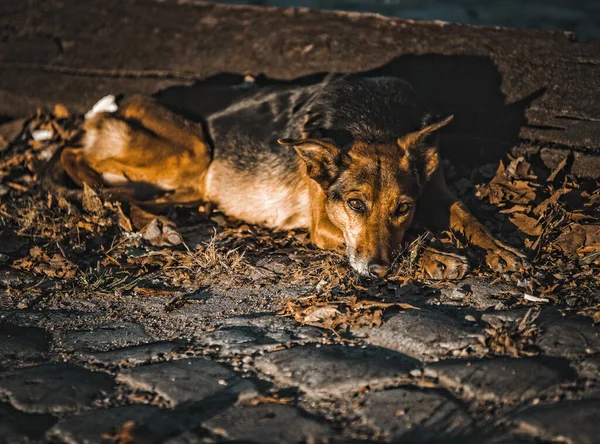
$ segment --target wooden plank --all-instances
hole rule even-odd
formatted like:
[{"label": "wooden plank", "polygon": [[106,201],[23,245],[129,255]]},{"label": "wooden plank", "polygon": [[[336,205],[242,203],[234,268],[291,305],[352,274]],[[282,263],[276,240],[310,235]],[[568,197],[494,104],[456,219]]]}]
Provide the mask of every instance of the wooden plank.
[{"label": "wooden plank", "polygon": [[0,7],[0,115],[7,119],[29,114],[35,106],[61,102],[79,112],[86,110],[100,97],[109,93],[155,92],[159,89],[227,73],[265,75],[272,79],[290,80],[320,72],[346,72],[367,71],[402,76],[412,83],[443,113],[457,115],[450,131],[488,145],[490,151],[506,149],[522,142],[561,149],[571,148],[587,156],[600,153],[600,51],[600,42],[580,43],[565,33],[480,27],[434,22],[417,22],[368,14],[218,5],[190,1],[120,0],[32,0],[28,2],[4,2]]}]

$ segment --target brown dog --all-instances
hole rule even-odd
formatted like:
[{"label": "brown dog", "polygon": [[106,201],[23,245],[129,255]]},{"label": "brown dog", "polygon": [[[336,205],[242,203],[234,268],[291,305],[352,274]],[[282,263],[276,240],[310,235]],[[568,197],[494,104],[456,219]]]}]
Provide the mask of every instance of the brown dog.
[{"label": "brown dog", "polygon": [[[116,113],[102,113],[86,121],[83,149],[65,149],[61,159],[66,172],[79,184],[125,187],[131,191],[131,198],[169,205],[211,201],[228,214],[244,221],[282,230],[298,228],[308,229],[313,243],[320,248],[344,250],[352,267],[364,276],[383,277],[401,246],[406,231],[416,218],[426,226],[437,229],[449,228],[463,235],[469,243],[484,250],[487,264],[495,271],[515,271],[522,263],[524,256],[516,250],[501,243],[449,192],[444,179],[437,148],[437,132],[453,118],[435,119],[409,85],[395,77],[341,78],[310,86],[252,88],[240,99],[205,116],[204,125],[184,119],[148,97],[136,96],[124,102]],[[468,269],[468,261],[457,255],[426,248],[422,256],[422,266],[432,278],[461,278]]]}]

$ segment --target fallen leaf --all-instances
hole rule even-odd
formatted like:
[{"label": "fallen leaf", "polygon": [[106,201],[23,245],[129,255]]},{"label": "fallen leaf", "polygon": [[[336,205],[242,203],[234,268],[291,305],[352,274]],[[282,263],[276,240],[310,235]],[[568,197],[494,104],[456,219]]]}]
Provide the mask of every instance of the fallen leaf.
[{"label": "fallen leaf", "polygon": [[572,256],[581,253],[596,251],[600,250],[600,224],[593,224],[587,225],[573,224],[565,229],[561,235],[556,239],[555,244],[565,255]]},{"label": "fallen leaf", "polygon": [[82,206],[85,212],[96,215],[101,215],[104,211],[104,207],[102,201],[96,192],[90,187],[84,182],[82,202]]},{"label": "fallen leaf", "polygon": [[60,104],[55,104],[53,112],[54,117],[57,119],[62,119],[70,117],[70,114],[68,110],[64,105]]},{"label": "fallen leaf", "polygon": [[132,232],[133,228],[131,220],[125,215],[120,204],[117,204],[116,207],[118,222],[119,226],[125,231],[128,232]]},{"label": "fallen leaf", "polygon": [[568,156],[563,159],[546,180],[548,182],[553,182],[556,177],[560,171],[562,171],[567,164],[567,163],[569,156]]},{"label": "fallen leaf", "polygon": [[516,226],[523,232],[529,235],[533,236],[537,236],[541,235],[542,231],[542,225],[535,219],[526,215],[521,213],[516,213],[518,214],[511,215],[509,219]]}]

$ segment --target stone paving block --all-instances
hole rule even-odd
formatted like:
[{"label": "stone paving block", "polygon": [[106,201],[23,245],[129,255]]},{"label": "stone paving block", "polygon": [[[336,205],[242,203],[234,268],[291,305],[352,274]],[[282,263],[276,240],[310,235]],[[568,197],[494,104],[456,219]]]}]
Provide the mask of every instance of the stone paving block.
[{"label": "stone paving block", "polygon": [[43,437],[44,433],[56,422],[56,418],[47,414],[32,414],[24,413],[15,409],[8,404],[0,403],[0,442],[7,443],[26,442],[29,440],[38,440]]},{"label": "stone paving block", "polygon": [[317,340],[327,336],[325,332],[319,328],[308,326],[304,326],[290,319],[270,314],[258,314],[260,315],[238,316],[225,319],[219,324],[223,327],[250,327],[259,328],[263,330],[267,336],[281,343],[289,343],[298,341]]},{"label": "stone paving block", "polygon": [[129,405],[100,410],[96,410],[62,419],[47,432],[46,438],[50,440],[76,444],[83,443],[102,443],[111,442],[102,435],[113,436],[121,426],[130,421],[135,424],[135,429],[131,432],[135,439],[130,443],[158,443],[180,432],[182,427],[177,420],[172,418],[173,414],[167,410],[148,405]]},{"label": "stone paving block", "polygon": [[459,442],[474,431],[474,422],[470,415],[455,401],[438,390],[429,390],[410,387],[402,387],[384,391],[368,393],[361,401],[361,406],[358,410],[368,425],[374,428],[389,439],[402,442]]},{"label": "stone paving block", "polygon": [[600,399],[586,399],[588,400],[566,401],[557,404],[537,405],[515,413],[510,419],[517,425],[518,430],[552,442],[562,442],[582,444],[597,444],[600,439]]},{"label": "stone paving block", "polygon": [[409,371],[420,365],[419,361],[402,354],[387,349],[369,346],[365,348],[336,345],[317,346],[307,345],[270,353],[256,359],[255,363],[258,369],[271,376],[278,382],[287,385],[297,386],[308,394],[313,396],[324,395],[342,396],[350,392],[355,392],[366,386],[379,386],[390,383],[400,377],[408,375]]},{"label": "stone paving block", "polygon": [[592,379],[596,379],[596,380],[600,379],[600,353],[591,356],[581,362],[580,369],[581,367],[580,373],[586,377]]},{"label": "stone paving block", "polygon": [[474,397],[481,400],[512,403],[539,396],[545,391],[557,387],[561,384],[574,381],[577,377],[576,371],[570,366],[568,361],[560,358],[546,357],[512,358],[501,357],[492,359],[478,360],[449,360],[432,364],[425,368],[424,374],[430,376],[439,378],[441,384],[454,390],[463,390],[466,397]]},{"label": "stone paving block", "polygon": [[133,389],[157,393],[173,405],[189,402],[199,402],[213,396],[237,399],[238,396],[250,396],[255,394],[256,390],[253,383],[247,379],[243,379],[227,367],[215,362],[198,358],[185,359],[152,364],[123,371],[118,375],[117,380],[129,386]]},{"label": "stone paving block", "polygon": [[97,399],[112,393],[114,389],[114,381],[112,377],[105,373],[90,371],[70,364],[58,363],[51,363],[15,370],[0,374],[0,394],[7,397],[11,404],[16,408],[25,412],[34,413],[62,413],[87,408]]},{"label": "stone paving block", "polygon": [[0,364],[12,361],[40,361],[49,350],[49,335],[44,329],[33,327],[19,327],[8,324],[0,326]]},{"label": "stone paving block", "polygon": [[99,312],[86,312],[75,310],[67,310],[47,309],[41,310],[27,309],[5,310],[0,312],[0,321],[7,322],[14,325],[24,327],[38,327],[47,329],[56,328],[61,330],[77,328],[74,325],[87,325],[92,324],[94,320],[103,315]]},{"label": "stone paving block", "polygon": [[59,334],[59,341],[64,348],[69,350],[86,351],[105,351],[132,345],[136,345],[153,341],[152,337],[146,333],[144,327],[138,324],[127,322],[118,322],[110,324],[106,324],[84,330],[64,331]]},{"label": "stone paving block", "polygon": [[461,349],[474,342],[470,332],[465,329],[453,319],[447,316],[425,310],[409,310],[399,313],[388,320],[379,328],[363,328],[352,330],[358,336],[363,337],[365,341],[371,344],[391,349],[425,361],[436,360],[455,349]]},{"label": "stone paving block", "polygon": [[540,332],[537,342],[538,347],[546,354],[554,356],[563,356],[569,358],[580,358],[587,355],[600,352],[600,326],[593,325],[593,320],[589,318],[580,316],[566,316],[552,315],[546,316],[542,313],[538,324],[540,328]]},{"label": "stone paving block", "polygon": [[148,363],[178,349],[181,345],[174,342],[164,341],[160,341],[151,343],[121,348],[103,352],[80,353],[79,356],[84,358],[93,363],[97,363],[109,366],[116,366],[124,364],[131,365],[136,365]]},{"label": "stone paving block", "polygon": [[502,310],[492,311],[482,314],[481,319],[488,324],[496,327],[520,321],[526,315],[530,308],[515,308],[517,309]]},{"label": "stone paving block", "polygon": [[231,327],[208,332],[202,337],[202,342],[207,345],[212,346],[218,346],[220,353],[225,355],[240,354],[251,354],[258,351],[267,350],[273,350],[282,346],[279,342],[268,336],[263,329],[255,327]]},{"label": "stone paving block", "polygon": [[281,444],[292,443],[305,443],[324,442],[334,435],[334,431],[327,425],[303,414],[295,407],[278,404],[263,404],[252,407],[246,407],[234,406],[203,422],[203,426],[214,433],[232,441]]},{"label": "stone paving block", "polygon": [[515,292],[515,288],[505,283],[499,283],[491,284],[492,279],[471,278],[467,278],[456,283],[456,285],[445,286],[440,288],[440,293],[439,298],[442,303],[449,305],[464,305],[481,310],[485,310],[498,304],[505,294]]}]

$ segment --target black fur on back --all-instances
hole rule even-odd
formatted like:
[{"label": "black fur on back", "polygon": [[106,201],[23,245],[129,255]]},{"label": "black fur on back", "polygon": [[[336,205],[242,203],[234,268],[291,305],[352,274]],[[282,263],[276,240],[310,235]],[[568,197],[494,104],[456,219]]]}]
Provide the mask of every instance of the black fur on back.
[{"label": "black fur on back", "polygon": [[345,77],[326,84],[310,98],[301,111],[306,115],[303,121],[303,132],[312,138],[328,138],[334,140],[341,148],[347,148],[354,141],[358,140],[370,143],[380,143],[391,142],[408,133],[419,130],[431,122],[433,117],[412,87],[402,79],[391,77],[375,77],[371,78]]},{"label": "black fur on back", "polygon": [[303,135],[312,138],[330,139],[343,150],[348,150],[354,141],[358,140],[370,143],[389,143],[408,133],[418,130],[431,123],[434,118],[408,83],[396,77],[381,77],[337,76],[331,75],[321,82],[314,85],[250,87],[240,99],[206,116],[209,132],[214,144],[214,157],[228,160],[237,169],[265,174],[276,174],[275,169],[284,172],[297,167],[295,150],[277,144],[279,138],[299,138]]}]

